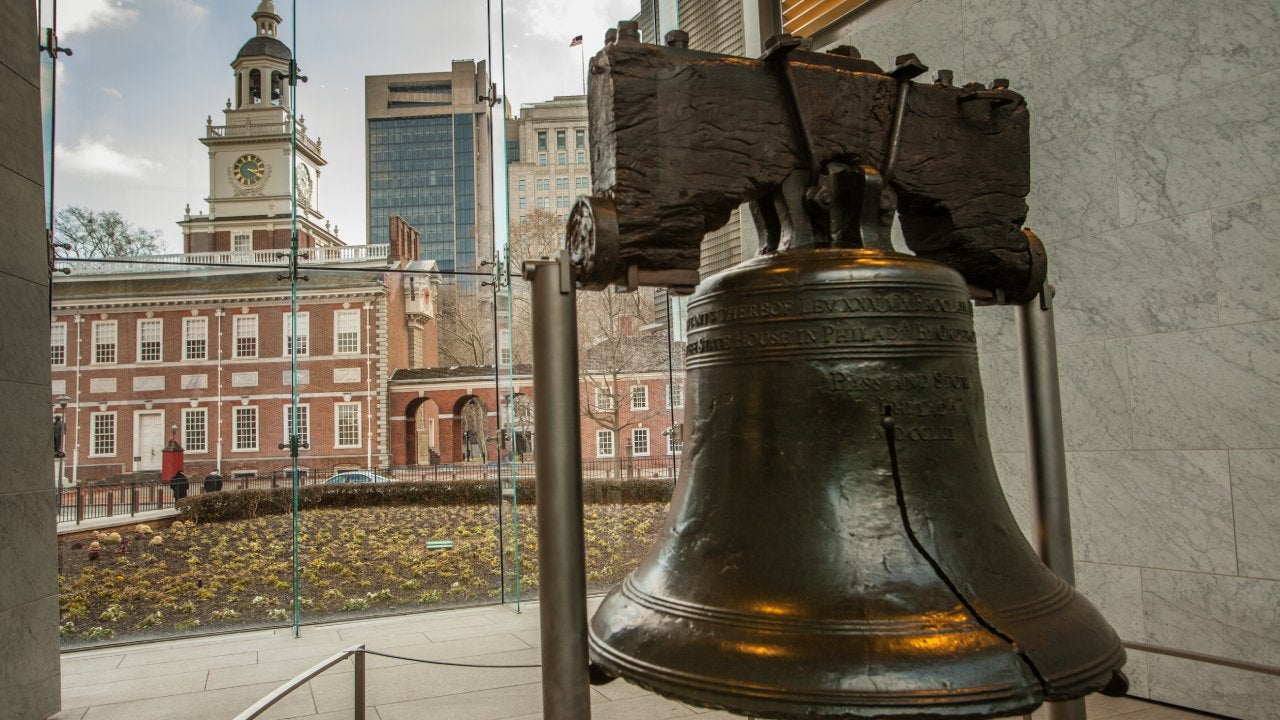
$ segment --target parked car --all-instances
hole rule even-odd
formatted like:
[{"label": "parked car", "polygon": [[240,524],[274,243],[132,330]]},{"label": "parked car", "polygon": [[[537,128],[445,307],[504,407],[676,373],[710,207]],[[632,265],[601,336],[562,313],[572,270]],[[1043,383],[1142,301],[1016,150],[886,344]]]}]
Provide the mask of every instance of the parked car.
[{"label": "parked car", "polygon": [[382,483],[395,482],[395,480],[370,471],[362,470],[355,470],[336,474],[326,479],[325,484],[373,483]]}]

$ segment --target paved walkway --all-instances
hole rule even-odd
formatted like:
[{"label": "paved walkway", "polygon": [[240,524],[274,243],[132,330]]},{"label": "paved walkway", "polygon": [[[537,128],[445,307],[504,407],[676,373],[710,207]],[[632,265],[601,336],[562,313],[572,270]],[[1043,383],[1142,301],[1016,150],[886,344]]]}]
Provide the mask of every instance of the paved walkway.
[{"label": "paved walkway", "polygon": [[[285,630],[261,631],[65,653],[62,657],[63,710],[54,720],[229,720],[290,678],[337,651],[362,642],[370,649],[419,658],[483,664],[535,664],[540,661],[537,603],[525,603],[521,614],[500,606],[443,611],[323,626],[304,626],[299,640]],[[368,720],[539,720],[541,716],[540,678],[538,669],[489,669],[427,665],[373,656],[367,656]],[[718,720],[736,717],[724,712],[698,709],[657,696],[621,681],[591,689],[594,720],[664,720],[682,718]],[[349,720],[352,716],[353,663],[341,663],[271,708],[263,717],[276,719]],[[1092,696],[1088,704],[1090,720],[1190,720],[1206,716],[1131,699]],[[1048,714],[1042,709],[1034,719],[1045,720]]]}]

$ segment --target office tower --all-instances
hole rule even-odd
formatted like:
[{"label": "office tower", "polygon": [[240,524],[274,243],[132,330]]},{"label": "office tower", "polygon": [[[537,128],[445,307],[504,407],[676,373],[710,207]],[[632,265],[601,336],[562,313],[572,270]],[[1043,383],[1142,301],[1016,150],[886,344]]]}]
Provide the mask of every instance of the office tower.
[{"label": "office tower", "polygon": [[590,194],[591,186],[588,144],[586,95],[558,96],[549,101],[523,105],[514,124],[515,138],[508,137],[508,145],[514,145],[516,153],[508,155],[508,192],[509,216],[513,225],[524,219],[530,211],[539,208],[566,218],[576,196]]},{"label": "office tower", "polygon": [[367,76],[365,82],[368,243],[387,244],[388,217],[398,214],[421,232],[421,258],[436,261],[442,271],[472,271],[492,254],[492,203],[488,84],[485,63],[457,59],[446,72]]}]

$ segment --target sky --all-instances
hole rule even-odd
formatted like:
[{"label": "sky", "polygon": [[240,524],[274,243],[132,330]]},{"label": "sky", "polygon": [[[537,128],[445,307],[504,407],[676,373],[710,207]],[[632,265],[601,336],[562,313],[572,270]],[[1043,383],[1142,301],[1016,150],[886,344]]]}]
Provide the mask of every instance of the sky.
[{"label": "sky", "polygon": [[[116,210],[135,225],[160,232],[166,252],[182,252],[178,225],[187,204],[195,214],[205,212],[209,180],[207,149],[200,143],[208,115],[220,126],[226,101],[233,91],[232,58],[255,31],[251,16],[259,0],[57,0],[59,44],[75,54],[61,57],[56,66],[55,207],[77,205],[96,210]],[[586,62],[602,47],[606,29],[638,13],[640,0],[507,0],[500,16],[500,0],[276,0],[280,39],[292,47],[307,84],[299,84],[295,110],[305,118],[309,135],[322,139],[325,159],[320,209],[348,244],[364,244],[365,217],[363,79],[366,75],[446,71],[453,59],[485,60],[492,53],[498,69],[493,78],[516,112],[524,104],[582,92],[582,55],[568,44],[575,35],[583,35]],[[44,26],[50,25],[53,0],[38,0]],[[486,20],[492,11],[492,49]],[[505,58],[507,70],[504,85],[500,64]]]}]

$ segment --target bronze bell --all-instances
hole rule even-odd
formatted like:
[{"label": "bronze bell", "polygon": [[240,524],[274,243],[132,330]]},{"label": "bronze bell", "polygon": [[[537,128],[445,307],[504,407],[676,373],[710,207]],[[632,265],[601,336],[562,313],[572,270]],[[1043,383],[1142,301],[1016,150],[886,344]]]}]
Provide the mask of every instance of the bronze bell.
[{"label": "bronze bell", "polygon": [[762,256],[707,280],[691,300],[688,313],[688,393],[693,411],[679,480],[663,532],[647,560],[606,597],[590,623],[591,659],[598,669],[679,700],[753,716],[785,718],[892,717],[989,717],[1029,712],[1045,700],[1071,699],[1105,688],[1122,693],[1124,653],[1117,635],[1090,603],[1043,565],[1020,531],[1005,501],[990,457],[968,289],[958,273],[940,264],[880,250],[808,248]]}]

